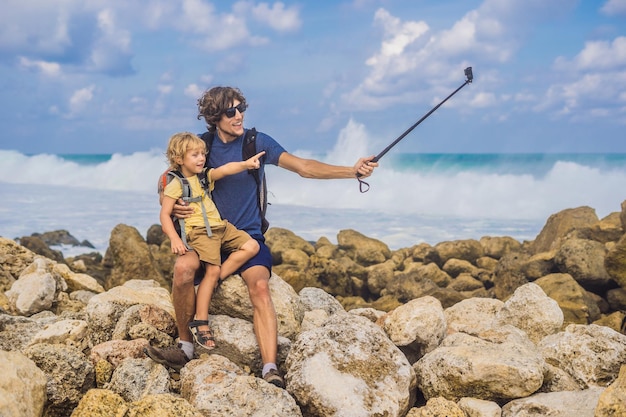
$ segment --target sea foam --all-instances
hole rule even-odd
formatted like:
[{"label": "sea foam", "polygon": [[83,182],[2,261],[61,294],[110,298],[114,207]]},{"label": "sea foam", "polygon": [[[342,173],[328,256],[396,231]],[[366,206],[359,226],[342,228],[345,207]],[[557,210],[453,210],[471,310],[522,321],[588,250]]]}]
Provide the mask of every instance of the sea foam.
[{"label": "sea foam", "polygon": [[[619,210],[624,197],[620,192],[626,182],[626,155],[487,154],[449,154],[431,155],[392,153],[382,159],[374,175],[366,179],[371,189],[362,194],[356,179],[332,180],[308,180],[286,170],[271,166],[267,168],[270,207],[268,216],[272,226],[288,228],[305,239],[313,241],[324,236],[335,242],[339,230],[352,229],[386,242],[393,250],[423,242],[434,244],[442,241],[490,236],[511,236],[520,240],[534,240],[550,215],[568,208],[591,206],[600,218]],[[28,156],[13,150],[0,150],[0,236],[12,238],[59,229],[66,229],[79,240],[89,240],[100,251],[106,250],[111,229],[121,222],[135,227],[144,235],[150,226],[158,223],[157,177],[166,167],[162,148],[125,155],[117,154],[94,157],[41,154]],[[373,154],[355,138],[358,125],[352,135],[342,132],[335,147],[327,155],[295,150],[295,155],[320,159],[332,164],[353,165],[359,155]]]}]

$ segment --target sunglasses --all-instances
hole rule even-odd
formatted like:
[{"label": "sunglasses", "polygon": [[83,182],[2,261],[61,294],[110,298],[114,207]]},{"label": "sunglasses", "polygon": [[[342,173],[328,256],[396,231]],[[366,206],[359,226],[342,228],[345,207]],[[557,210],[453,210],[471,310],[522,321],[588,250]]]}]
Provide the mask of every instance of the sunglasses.
[{"label": "sunglasses", "polygon": [[228,118],[232,118],[236,115],[236,111],[240,111],[238,112],[243,113],[247,110],[247,105],[243,103],[240,103],[240,104],[234,107],[227,108],[224,112],[224,113]]}]

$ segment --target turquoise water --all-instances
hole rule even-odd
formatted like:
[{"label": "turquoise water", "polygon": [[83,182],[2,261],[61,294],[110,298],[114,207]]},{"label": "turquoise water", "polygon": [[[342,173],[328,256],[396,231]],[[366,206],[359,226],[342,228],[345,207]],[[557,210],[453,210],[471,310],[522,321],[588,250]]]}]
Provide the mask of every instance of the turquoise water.
[{"label": "turquoise water", "polygon": [[[478,154],[468,153],[404,153],[387,155],[380,163],[393,166],[394,170],[401,172],[428,172],[451,173],[465,171],[471,171],[484,173],[511,174],[519,175],[528,174],[539,177],[544,176],[550,172],[557,162],[564,163],[568,162],[603,170],[626,170],[626,153],[583,153],[530,153],[514,154],[482,153]],[[108,162],[113,158],[113,154],[60,154],[56,156],[65,161],[82,165],[96,165]]]},{"label": "turquoise water", "polygon": [[82,165],[95,165],[107,162],[112,158],[113,154],[58,154],[57,156],[64,160]]},{"label": "turquoise water", "polygon": [[556,154],[552,153],[506,154],[430,154],[406,153],[393,155],[389,159],[396,169],[402,171],[429,171],[448,172],[471,171],[487,173],[512,174],[518,175],[527,174],[539,177],[544,176],[549,173],[557,162],[563,163],[568,162],[604,170],[624,170],[626,166],[626,154],[622,153],[610,154],[588,154],[562,153]]}]

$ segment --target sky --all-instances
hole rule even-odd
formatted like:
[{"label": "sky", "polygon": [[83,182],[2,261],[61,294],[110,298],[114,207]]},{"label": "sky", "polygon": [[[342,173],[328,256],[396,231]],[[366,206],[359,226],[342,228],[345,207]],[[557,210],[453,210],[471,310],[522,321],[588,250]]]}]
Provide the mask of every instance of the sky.
[{"label": "sky", "polygon": [[[244,123],[274,137],[289,151],[325,152],[333,147],[342,135],[351,135],[371,154],[376,154],[458,88],[464,86],[397,145],[397,152],[450,153],[536,152],[626,152],[626,0],[419,0],[285,1],[281,2],[178,0],[3,0],[0,10],[0,149],[36,154],[131,153],[164,148],[170,135],[179,131],[203,132],[205,126],[197,117],[197,100],[205,89],[221,84],[240,88],[249,104]],[[464,68],[473,67],[473,83],[466,83]]]}]

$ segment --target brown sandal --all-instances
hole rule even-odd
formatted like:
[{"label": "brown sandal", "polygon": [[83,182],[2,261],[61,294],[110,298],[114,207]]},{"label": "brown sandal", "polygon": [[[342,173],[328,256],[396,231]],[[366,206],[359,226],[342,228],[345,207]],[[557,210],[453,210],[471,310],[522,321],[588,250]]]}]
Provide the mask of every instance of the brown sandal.
[{"label": "brown sandal", "polygon": [[[212,329],[211,330],[210,326],[208,330],[199,330],[198,327],[201,326],[208,326],[209,324],[208,320],[194,320],[188,324],[190,330],[197,344],[204,348],[204,349],[211,350],[215,348],[215,340]],[[212,346],[206,344],[209,342],[213,342]]]}]

